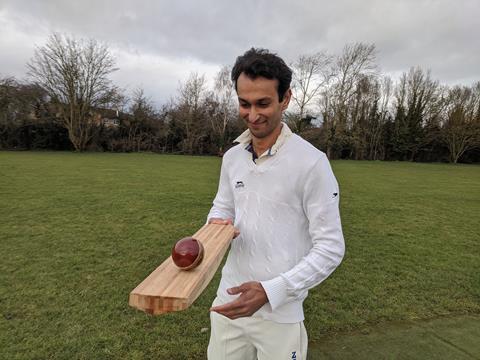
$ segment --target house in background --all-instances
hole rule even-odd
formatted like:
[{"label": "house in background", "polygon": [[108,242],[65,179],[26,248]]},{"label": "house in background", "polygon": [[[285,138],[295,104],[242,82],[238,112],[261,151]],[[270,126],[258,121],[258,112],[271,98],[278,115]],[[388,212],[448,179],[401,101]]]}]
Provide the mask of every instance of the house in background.
[{"label": "house in background", "polygon": [[126,119],[126,114],[121,113],[119,110],[105,109],[95,109],[94,119],[95,123],[99,126],[103,126],[109,128],[115,128],[120,126],[122,119]]}]

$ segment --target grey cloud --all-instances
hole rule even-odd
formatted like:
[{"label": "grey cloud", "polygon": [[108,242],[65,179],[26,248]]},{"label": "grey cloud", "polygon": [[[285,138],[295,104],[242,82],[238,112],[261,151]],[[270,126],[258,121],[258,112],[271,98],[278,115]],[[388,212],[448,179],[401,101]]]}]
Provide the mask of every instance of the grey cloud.
[{"label": "grey cloud", "polygon": [[[396,1],[376,0],[340,0],[333,2],[307,0],[294,2],[284,0],[274,1],[258,0],[236,1],[214,0],[192,1],[132,1],[104,0],[64,1],[3,0],[0,4],[0,16],[6,13],[19,19],[16,23],[19,30],[29,33],[57,30],[81,37],[93,37],[129,52],[152,55],[170,59],[192,59],[209,67],[232,63],[236,57],[251,46],[267,47],[292,61],[300,54],[324,50],[338,54],[346,43],[360,42],[375,43],[378,51],[378,62],[382,70],[388,73],[401,73],[416,65],[432,70],[432,77],[446,83],[455,83],[480,79],[480,46],[477,34],[479,27],[480,2],[475,0],[452,1],[446,0],[400,0]],[[0,58],[1,69],[9,69],[13,60],[9,56],[10,65]],[[170,88],[176,88],[178,84],[171,84]],[[144,74],[149,69],[141,69]]]}]

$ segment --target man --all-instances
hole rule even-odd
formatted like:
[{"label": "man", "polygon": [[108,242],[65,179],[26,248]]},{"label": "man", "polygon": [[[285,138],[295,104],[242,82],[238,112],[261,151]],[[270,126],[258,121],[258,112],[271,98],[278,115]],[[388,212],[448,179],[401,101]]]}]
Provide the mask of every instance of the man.
[{"label": "man", "polygon": [[211,335],[208,350],[208,359],[306,359],[307,335],[303,323],[304,317],[302,304],[310,289],[325,280],[341,262],[344,254],[344,244],[339,213],[339,192],[337,183],[325,154],[292,132],[282,120],[282,114],[287,108],[292,95],[290,87],[292,72],[282,59],[266,50],[253,48],[237,59],[232,71],[232,77],[238,97],[240,115],[248,129],[237,138],[238,145],[230,149],[223,158],[218,191],[208,217],[208,223],[233,224],[240,233],[233,241],[225,264],[216,298],[211,309]]}]

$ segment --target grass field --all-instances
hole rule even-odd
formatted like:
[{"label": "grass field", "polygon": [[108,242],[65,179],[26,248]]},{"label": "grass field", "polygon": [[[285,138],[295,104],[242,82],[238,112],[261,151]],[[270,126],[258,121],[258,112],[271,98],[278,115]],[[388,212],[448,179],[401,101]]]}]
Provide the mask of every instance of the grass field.
[{"label": "grass field", "polygon": [[[141,280],[169,255],[173,242],[194,232],[203,224],[217,187],[220,159],[212,157],[163,156],[151,154],[99,154],[0,152],[0,359],[204,359],[209,335],[209,319],[208,310],[219,281],[218,275],[189,310],[154,318],[128,307],[128,294]],[[400,320],[424,319],[480,313],[480,241],[478,224],[480,212],[480,167],[460,165],[335,161],[333,167],[341,187],[341,209],[347,252],[343,263],[329,279],[311,292],[305,304],[307,329],[312,343],[327,335]]]}]

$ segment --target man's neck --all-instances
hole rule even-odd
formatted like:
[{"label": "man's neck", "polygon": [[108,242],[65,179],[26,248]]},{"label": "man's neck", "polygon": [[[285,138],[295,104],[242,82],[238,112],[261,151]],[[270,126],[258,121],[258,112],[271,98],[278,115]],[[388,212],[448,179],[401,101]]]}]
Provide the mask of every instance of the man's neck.
[{"label": "man's neck", "polygon": [[266,137],[262,138],[256,138],[252,133],[252,142],[253,148],[258,157],[259,156],[263,155],[262,154],[273,146],[277,140],[281,132],[283,124],[281,122],[274,130],[271,134]]}]

